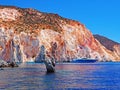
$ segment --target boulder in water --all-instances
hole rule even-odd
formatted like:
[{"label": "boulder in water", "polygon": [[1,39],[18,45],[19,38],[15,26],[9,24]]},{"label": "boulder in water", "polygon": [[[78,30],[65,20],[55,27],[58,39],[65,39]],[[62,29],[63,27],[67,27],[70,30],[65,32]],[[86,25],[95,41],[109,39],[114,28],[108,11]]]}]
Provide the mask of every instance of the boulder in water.
[{"label": "boulder in water", "polygon": [[19,67],[18,66],[15,62],[10,62],[9,64],[8,62],[8,67],[13,67],[11,68],[15,67]]},{"label": "boulder in water", "polygon": [[0,60],[0,68],[4,67],[8,67],[8,63],[6,61],[2,60]]},{"label": "boulder in water", "polygon": [[17,62],[7,62],[3,60],[0,60],[0,68],[5,67],[17,67],[19,66],[15,63]]}]

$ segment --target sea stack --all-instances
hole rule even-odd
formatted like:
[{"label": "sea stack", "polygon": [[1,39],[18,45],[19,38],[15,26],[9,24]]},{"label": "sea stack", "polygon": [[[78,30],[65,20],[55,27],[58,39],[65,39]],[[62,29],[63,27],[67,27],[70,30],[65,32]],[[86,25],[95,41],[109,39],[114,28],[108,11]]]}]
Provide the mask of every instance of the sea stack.
[{"label": "sea stack", "polygon": [[[55,59],[51,58],[49,54],[48,53],[47,51],[45,55],[45,48],[43,44],[40,49],[40,52],[38,56],[37,60],[40,61],[44,62],[44,63],[46,67],[47,73],[50,73],[55,72]],[[39,59],[40,60],[38,60],[38,59]]]}]

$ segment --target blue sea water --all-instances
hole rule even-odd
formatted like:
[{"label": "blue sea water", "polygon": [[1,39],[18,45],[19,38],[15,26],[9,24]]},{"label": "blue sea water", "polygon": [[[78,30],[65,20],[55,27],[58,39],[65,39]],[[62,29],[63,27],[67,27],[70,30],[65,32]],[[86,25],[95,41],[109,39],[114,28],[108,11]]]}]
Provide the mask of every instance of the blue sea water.
[{"label": "blue sea water", "polygon": [[19,64],[21,65],[17,68],[4,68],[4,70],[0,70],[0,90],[120,90],[120,63],[110,62],[98,62],[96,63],[78,63],[80,64],[74,63],[76,64],[72,63],[57,64],[56,67],[56,72],[54,73],[46,73],[45,65],[43,64],[31,63],[27,63]]}]

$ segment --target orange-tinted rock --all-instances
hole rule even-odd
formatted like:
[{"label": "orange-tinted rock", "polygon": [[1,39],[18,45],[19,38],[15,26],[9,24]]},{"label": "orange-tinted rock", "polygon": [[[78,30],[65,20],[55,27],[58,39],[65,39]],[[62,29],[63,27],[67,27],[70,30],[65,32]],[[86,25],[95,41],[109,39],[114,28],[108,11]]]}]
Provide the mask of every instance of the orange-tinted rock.
[{"label": "orange-tinted rock", "polygon": [[[100,60],[106,59],[107,60],[113,60],[120,59],[119,51],[119,47],[115,47],[116,51],[111,51],[106,48],[102,45],[101,45],[99,41],[95,39],[90,31],[86,29],[84,25],[76,21],[64,18],[56,14],[52,14],[44,13],[37,11],[33,9],[23,9],[15,7],[2,7],[1,5],[0,10],[1,11],[7,14],[4,15],[8,15],[7,19],[3,19],[6,17],[1,13],[0,14],[0,59],[8,61],[12,60],[25,62],[29,61],[33,61],[37,58],[40,53],[40,47],[43,45],[45,48],[46,57],[49,58],[53,58],[57,60],[55,61],[66,61],[70,60],[74,58],[86,58],[84,57],[91,58],[97,58]],[[11,12],[7,10],[9,9],[13,10],[12,14]]]}]

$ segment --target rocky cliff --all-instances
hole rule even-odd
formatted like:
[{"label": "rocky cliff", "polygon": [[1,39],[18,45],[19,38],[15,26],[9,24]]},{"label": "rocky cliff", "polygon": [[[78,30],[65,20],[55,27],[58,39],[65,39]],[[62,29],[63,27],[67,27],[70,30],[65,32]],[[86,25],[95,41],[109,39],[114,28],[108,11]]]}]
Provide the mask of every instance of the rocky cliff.
[{"label": "rocky cliff", "polygon": [[93,35],[104,47],[113,52],[119,56],[120,56],[120,43],[114,41],[103,36],[96,34],[97,35]]},{"label": "rocky cliff", "polygon": [[46,57],[50,59],[53,58],[57,61],[68,61],[73,59],[74,58],[86,58],[84,57],[91,58],[96,58],[100,60],[113,60],[115,61],[120,60],[119,50],[117,49],[120,49],[117,45],[116,47],[116,51],[112,51],[106,48],[102,45],[101,45],[99,41],[93,37],[92,33],[82,24],[79,22],[72,20],[64,18],[56,14],[39,12],[39,11],[32,9],[28,8],[26,9],[10,6],[0,6],[0,59],[7,61],[11,61],[12,60],[24,62],[31,61],[39,60],[41,52],[41,46],[44,46],[45,48]]},{"label": "rocky cliff", "polygon": [[93,35],[99,42],[109,50],[114,51],[114,46],[116,45],[120,45],[120,44],[116,42],[105,37],[97,34],[95,35]]}]

